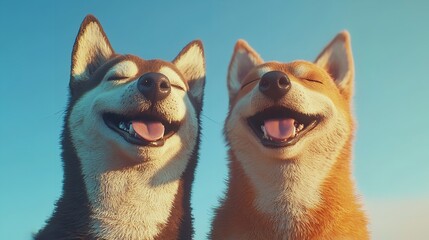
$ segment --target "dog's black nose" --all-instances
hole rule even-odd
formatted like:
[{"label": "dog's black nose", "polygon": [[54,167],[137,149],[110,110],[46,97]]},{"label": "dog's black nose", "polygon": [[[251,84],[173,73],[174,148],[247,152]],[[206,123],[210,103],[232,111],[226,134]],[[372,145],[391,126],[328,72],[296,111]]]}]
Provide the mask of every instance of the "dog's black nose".
[{"label": "dog's black nose", "polygon": [[261,79],[259,83],[259,90],[265,95],[269,98],[274,99],[272,100],[277,100],[284,96],[288,91],[291,87],[291,83],[287,75],[284,73],[280,71],[272,71],[264,74]]},{"label": "dog's black nose", "polygon": [[164,75],[160,73],[152,72],[144,74],[140,77],[137,84],[138,88],[138,89],[147,99],[153,101],[151,102],[159,101],[164,99],[170,94],[171,90],[171,85],[169,79]]}]

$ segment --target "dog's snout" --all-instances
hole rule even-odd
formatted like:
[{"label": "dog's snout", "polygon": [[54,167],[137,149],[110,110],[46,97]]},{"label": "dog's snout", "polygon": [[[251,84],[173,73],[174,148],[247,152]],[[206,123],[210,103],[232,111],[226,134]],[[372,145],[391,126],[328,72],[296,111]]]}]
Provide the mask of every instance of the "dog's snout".
[{"label": "dog's snout", "polygon": [[169,79],[164,75],[160,73],[152,72],[142,75],[139,79],[137,85],[138,89],[148,100],[155,101],[159,101],[164,99],[170,94],[171,90],[171,85]]},{"label": "dog's snout", "polygon": [[261,79],[259,83],[259,90],[270,99],[277,100],[284,96],[288,91],[291,87],[291,83],[287,75],[284,73],[280,71],[272,71],[264,74]]}]

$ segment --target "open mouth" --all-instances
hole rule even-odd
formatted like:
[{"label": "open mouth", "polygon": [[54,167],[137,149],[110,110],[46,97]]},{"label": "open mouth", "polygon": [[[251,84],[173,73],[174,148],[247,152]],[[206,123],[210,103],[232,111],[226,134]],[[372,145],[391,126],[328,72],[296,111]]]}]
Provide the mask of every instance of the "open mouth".
[{"label": "open mouth", "polygon": [[273,107],[262,111],[247,119],[249,125],[264,146],[272,148],[279,148],[293,145],[299,141],[302,137],[316,126],[320,122],[321,117],[317,115],[309,115],[297,112],[293,110],[282,107]]},{"label": "open mouth", "polygon": [[180,126],[180,122],[169,122],[160,116],[155,115],[151,113],[142,113],[135,117],[124,116],[107,112],[103,117],[105,124],[111,129],[116,132],[125,139],[129,143],[141,146],[163,146],[166,140],[177,132]]}]

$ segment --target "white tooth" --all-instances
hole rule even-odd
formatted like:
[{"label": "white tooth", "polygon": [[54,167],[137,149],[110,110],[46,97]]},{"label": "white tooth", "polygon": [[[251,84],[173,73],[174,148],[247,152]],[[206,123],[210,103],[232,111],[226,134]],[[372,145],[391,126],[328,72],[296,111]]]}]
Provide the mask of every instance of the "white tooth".
[{"label": "white tooth", "polygon": [[136,133],[133,127],[132,126],[131,124],[129,127],[129,130],[128,131],[130,135],[136,136]]},{"label": "white tooth", "polygon": [[261,127],[261,131],[262,129],[264,136],[263,134],[263,138],[269,139],[268,138],[268,136],[265,128],[262,124]]},{"label": "white tooth", "polygon": [[297,129],[298,130],[300,131],[301,130],[305,127],[304,126],[303,124],[300,124]]},{"label": "white tooth", "polygon": [[121,121],[119,124],[119,128],[123,130],[127,130],[126,127],[125,123]]}]

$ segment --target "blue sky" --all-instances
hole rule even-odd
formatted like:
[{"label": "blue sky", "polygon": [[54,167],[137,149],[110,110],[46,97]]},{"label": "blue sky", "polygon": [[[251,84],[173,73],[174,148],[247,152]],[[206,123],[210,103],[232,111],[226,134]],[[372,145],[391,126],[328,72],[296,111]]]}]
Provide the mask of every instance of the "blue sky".
[{"label": "blue sky", "polygon": [[100,21],[117,53],[131,53],[147,59],[156,58],[171,60],[190,41],[198,38],[204,42],[207,65],[207,79],[203,123],[203,142],[193,190],[192,203],[194,210],[196,239],[204,239],[209,228],[214,208],[223,192],[227,175],[225,145],[222,134],[223,122],[227,112],[226,72],[235,42],[240,38],[246,39],[266,60],[291,61],[295,59],[313,60],[328,42],[341,30],[347,29],[351,32],[356,69],[355,111],[358,124],[354,152],[354,177],[370,216],[374,239],[403,239],[413,233],[413,239],[422,239],[428,236],[429,216],[429,127],[429,82],[428,78],[429,60],[429,2],[425,1],[253,1],[149,1],[78,1],[0,1],[1,52],[0,117],[0,239],[29,239],[31,233],[37,231],[52,212],[54,203],[60,197],[62,174],[59,140],[68,93],[71,50],[80,24],[86,14],[93,13]]}]

